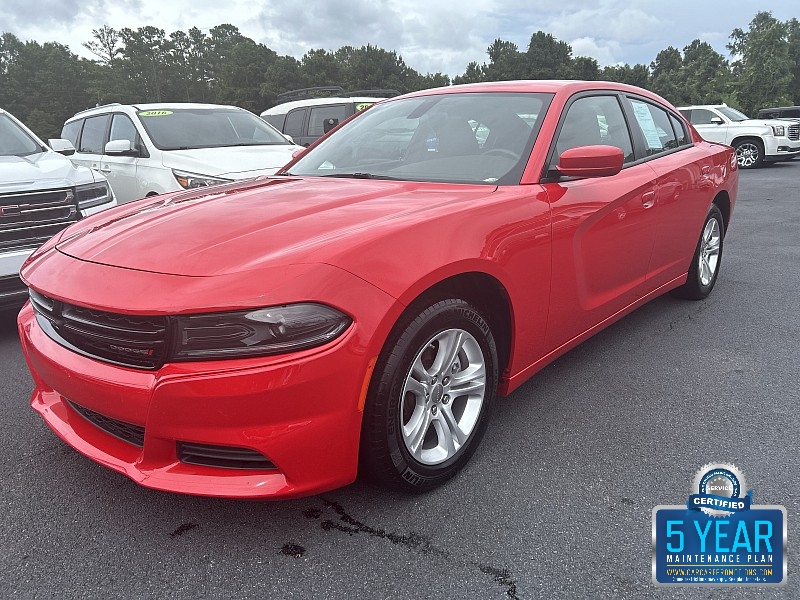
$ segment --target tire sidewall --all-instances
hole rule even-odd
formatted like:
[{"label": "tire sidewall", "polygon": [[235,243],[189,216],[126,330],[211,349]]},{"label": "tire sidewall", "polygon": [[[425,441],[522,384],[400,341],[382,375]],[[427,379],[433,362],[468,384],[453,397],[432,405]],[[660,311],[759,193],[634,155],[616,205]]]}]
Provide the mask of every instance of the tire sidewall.
[{"label": "tire sidewall", "polygon": [[[724,236],[725,231],[723,218],[721,212],[717,206],[712,204],[705,219],[698,242],[689,276],[697,292],[697,296],[703,298],[709,295],[715,286],[721,267],[723,254]],[[704,285],[700,278],[699,260],[703,245],[703,239],[706,228],[708,224],[712,219],[716,219],[720,234],[720,242],[718,258],[716,268],[711,279],[708,284]]]},{"label": "tire sidewall", "polygon": [[[395,471],[404,482],[412,488],[423,489],[433,487],[452,477],[471,458],[487,426],[497,386],[498,366],[496,346],[490,327],[483,317],[466,301],[450,299],[432,304],[409,323],[396,341],[393,352],[382,363],[383,367],[378,392],[382,397],[377,406],[385,405],[381,416],[387,449]],[[426,343],[439,333],[454,328],[463,329],[471,334],[479,344],[483,355],[486,372],[485,392],[480,415],[466,442],[453,457],[437,465],[426,465],[419,462],[410,454],[403,439],[400,416],[403,390],[412,362]]]}]

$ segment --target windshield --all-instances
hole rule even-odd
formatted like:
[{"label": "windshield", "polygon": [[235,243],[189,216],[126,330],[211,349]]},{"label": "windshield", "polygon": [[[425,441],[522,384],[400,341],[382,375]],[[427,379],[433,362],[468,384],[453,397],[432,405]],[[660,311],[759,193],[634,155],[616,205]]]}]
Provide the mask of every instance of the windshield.
[{"label": "windshield", "polygon": [[287,174],[296,175],[468,183],[497,185],[519,183],[545,112],[552,98],[551,94],[531,93],[478,93],[462,92],[385,101],[371,107],[302,156]]},{"label": "windshield", "polygon": [[289,145],[289,141],[262,119],[247,111],[233,108],[223,107],[219,108],[175,108],[138,111],[138,115],[151,140],[156,147],[162,150],[175,150],[240,146]]},{"label": "windshield", "polygon": [[728,107],[719,107],[717,110],[728,118],[732,121],[737,122],[746,120],[750,119],[745,114],[735,109]]},{"label": "windshield", "polygon": [[41,153],[44,151],[43,147],[31,136],[6,114],[0,112],[0,156],[26,156]]}]

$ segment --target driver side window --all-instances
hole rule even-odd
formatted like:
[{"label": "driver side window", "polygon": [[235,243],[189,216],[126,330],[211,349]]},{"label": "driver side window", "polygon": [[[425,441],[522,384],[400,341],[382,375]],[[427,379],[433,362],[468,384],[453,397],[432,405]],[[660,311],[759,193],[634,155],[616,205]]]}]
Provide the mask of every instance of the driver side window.
[{"label": "driver side window", "polygon": [[622,149],[625,163],[631,162],[635,158],[629,130],[617,97],[610,95],[599,95],[579,98],[570,105],[560,131],[556,146],[558,157],[566,150],[577,147],[596,145],[608,145]]}]

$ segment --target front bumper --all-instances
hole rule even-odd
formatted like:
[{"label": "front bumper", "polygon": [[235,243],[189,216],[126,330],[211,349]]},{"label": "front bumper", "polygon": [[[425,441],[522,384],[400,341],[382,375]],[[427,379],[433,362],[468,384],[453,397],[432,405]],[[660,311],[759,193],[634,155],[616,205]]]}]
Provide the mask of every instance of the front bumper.
[{"label": "front bumper", "polygon": [[770,136],[765,138],[765,153],[764,160],[768,162],[785,160],[795,156],[800,155],[800,143],[796,140],[791,140],[787,137],[777,136]]},{"label": "front bumper", "polygon": [[[156,371],[144,371],[103,363],[74,353],[51,340],[40,328],[29,303],[21,311],[18,322],[21,342],[35,382],[31,405],[61,439],[87,457],[121,473],[147,488],[205,496],[265,499],[293,497],[317,493],[348,484],[356,478],[361,413],[359,404],[369,363],[355,325],[341,337],[327,346],[285,356],[197,363],[168,364]],[[207,445],[260,454],[275,467],[266,469],[231,468],[187,463],[178,458],[182,443]],[[140,446],[124,433],[126,427],[143,435]]]}]

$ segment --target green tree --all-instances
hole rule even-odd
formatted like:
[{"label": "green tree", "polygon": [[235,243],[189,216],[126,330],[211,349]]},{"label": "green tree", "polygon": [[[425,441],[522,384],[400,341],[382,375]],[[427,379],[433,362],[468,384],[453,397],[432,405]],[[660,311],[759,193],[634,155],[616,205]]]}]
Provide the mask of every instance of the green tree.
[{"label": "green tree", "polygon": [[625,64],[623,65],[614,65],[604,67],[601,72],[601,79],[611,81],[637,86],[642,88],[649,89],[650,77],[650,72],[647,66],[643,64],[637,64],[633,66]]},{"label": "green tree", "polygon": [[735,89],[735,99],[744,112],[751,114],[764,107],[791,103],[792,85],[792,62],[789,52],[788,25],[774,18],[769,11],[758,12],[750,23],[748,31],[737,28],[732,32],[728,48],[732,54],[739,58],[732,64],[737,81]]},{"label": "green tree", "polygon": [[484,65],[482,69],[483,77],[482,81],[497,81],[523,79],[526,77],[526,56],[519,52],[518,47],[513,43],[509,41],[505,41],[498,38],[487,49],[487,53],[489,57],[489,63]]},{"label": "green tree", "polygon": [[790,68],[792,77],[789,93],[792,105],[796,105],[800,104],[800,22],[795,17],[787,22],[788,38],[788,51],[791,64]]},{"label": "green tree", "polygon": [[473,61],[468,64],[464,74],[457,76],[453,79],[453,83],[457,85],[459,84],[474,83],[485,81],[486,77],[484,73],[484,67],[480,65],[477,62]]},{"label": "green tree", "polygon": [[655,59],[650,65],[651,76],[650,83],[650,89],[676,105],[690,103],[690,95],[687,89],[683,71],[683,58],[679,50],[670,46],[659,52]]},{"label": "green tree", "polygon": [[593,58],[584,56],[574,57],[571,66],[571,73],[570,77],[579,80],[594,81],[599,79],[600,75],[600,71],[597,60]]},{"label": "green tree", "polygon": [[686,87],[685,91],[689,102],[696,104],[715,104],[724,102],[729,98],[732,87],[732,77],[728,62],[724,56],[714,50],[710,44],[696,39],[684,48],[683,68],[682,72]]},{"label": "green tree", "polygon": [[534,79],[558,79],[570,77],[572,69],[572,50],[570,44],[558,40],[552,35],[539,30],[532,35],[525,57],[526,61],[525,78]]}]

